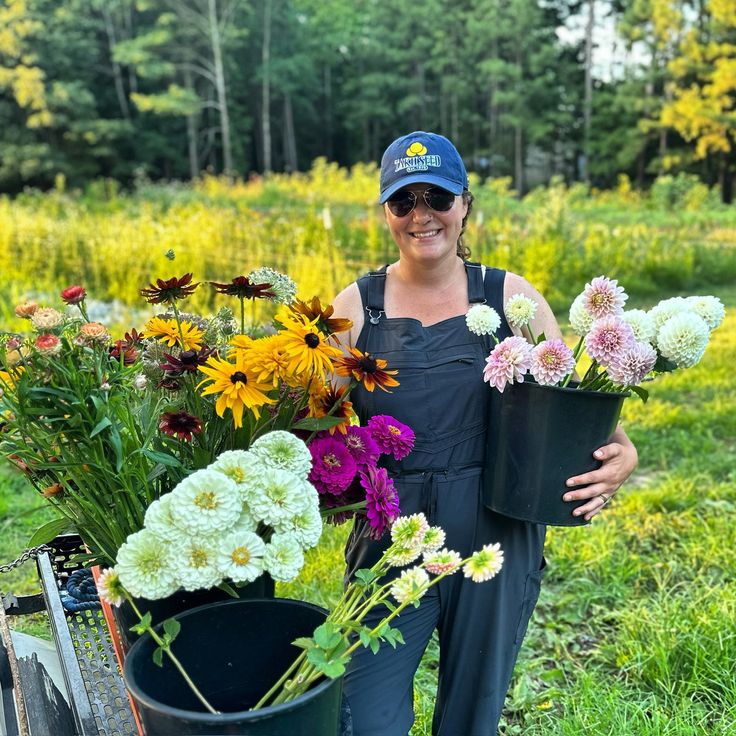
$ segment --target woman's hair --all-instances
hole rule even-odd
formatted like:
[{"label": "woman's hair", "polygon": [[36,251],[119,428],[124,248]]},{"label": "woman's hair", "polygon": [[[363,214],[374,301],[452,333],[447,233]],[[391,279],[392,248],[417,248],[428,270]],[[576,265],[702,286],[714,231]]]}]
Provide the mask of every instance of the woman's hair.
[{"label": "woman's hair", "polygon": [[463,234],[465,230],[466,224],[471,213],[474,196],[469,190],[464,190],[462,194],[462,199],[467,205],[467,211],[465,216],[462,221],[462,228],[457,243],[457,255],[466,260],[470,258],[471,252],[469,248],[463,241]]}]

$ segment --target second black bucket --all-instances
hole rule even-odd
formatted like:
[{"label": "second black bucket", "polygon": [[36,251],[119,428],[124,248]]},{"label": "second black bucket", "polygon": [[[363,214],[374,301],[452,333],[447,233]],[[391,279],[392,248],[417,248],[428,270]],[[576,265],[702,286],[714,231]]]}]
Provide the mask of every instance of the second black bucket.
[{"label": "second black bucket", "polygon": [[573,516],[573,512],[582,502],[564,502],[562,495],[571,489],[564,484],[567,478],[598,468],[601,463],[593,458],[593,452],[608,441],[616,427],[623,402],[628,394],[588,391],[572,388],[550,387],[527,381],[507,387],[503,393],[494,390],[491,400],[484,477],[484,503],[495,512],[517,519],[557,526],[575,526],[587,523],[582,516]]},{"label": "second black bucket", "polygon": [[326,618],[326,610],[304,602],[285,599],[265,600],[232,600],[194,609],[175,617],[182,628],[171,648],[188,674],[219,714],[206,713],[168,657],[163,656],[163,667],[159,667],[151,660],[155,645],[149,634],[141,637],[125,658],[124,675],[126,686],[135,700],[145,736],[237,734],[243,736],[339,736],[340,730],[342,679],[326,680],[291,702],[254,711],[248,710],[274,685],[301,651],[290,643],[298,637],[309,636]]}]

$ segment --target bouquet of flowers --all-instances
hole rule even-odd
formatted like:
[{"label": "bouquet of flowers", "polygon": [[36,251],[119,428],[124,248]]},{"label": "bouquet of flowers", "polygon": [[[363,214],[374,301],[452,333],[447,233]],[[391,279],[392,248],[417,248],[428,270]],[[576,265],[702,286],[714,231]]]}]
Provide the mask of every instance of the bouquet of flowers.
[{"label": "bouquet of flowers", "polygon": [[[66,312],[28,302],[17,307],[16,313],[30,321],[32,333],[0,335],[0,414],[3,422],[0,451],[27,474],[34,487],[54,504],[62,518],[39,530],[32,543],[46,541],[65,529],[77,530],[90,551],[90,560],[112,566],[127,537],[143,529],[150,507],[198,471],[210,468],[230,451],[246,451],[275,431],[295,433],[310,444],[314,467],[306,471],[317,490],[322,513],[342,520],[365,508],[377,535],[398,515],[395,489],[376,463],[381,452],[409,452],[413,435],[408,428],[400,428],[401,442],[385,440],[386,426],[359,429],[348,396],[359,381],[369,391],[399,385],[385,362],[353,350],[344,356],[335,334],[351,327],[315,298],[308,303],[295,299],[296,285],[285,275],[264,267],[226,283],[210,283],[214,291],[239,300],[238,320],[226,306],[210,319],[182,310],[182,304],[201,286],[190,274],[158,280],[140,291],[144,298],[160,309],[139,332],[133,328],[115,340],[104,325],[88,320],[85,288],[73,285],[62,292]],[[273,320],[265,324],[245,320],[247,301],[272,305]],[[281,441],[278,452],[287,452],[287,444]]]},{"label": "bouquet of flowers", "polygon": [[[538,307],[535,301],[521,294],[513,295],[504,306],[508,324],[523,331],[524,336],[513,336],[498,342],[486,360],[483,379],[500,391],[514,382],[522,383],[527,375],[540,385],[569,387],[585,390],[622,393],[632,391],[645,401],[649,395],[640,384],[666,372],[691,367],[699,362],[708,344],[711,332],[721,324],[725,314],[723,303],[715,296],[676,297],[661,301],[650,310],[623,309],[628,296],[615,280],[600,276],[591,280],[572,303],[569,316],[572,329],[579,339],[574,348],[568,347],[562,340],[533,335],[528,327]],[[467,327],[478,334],[492,334],[500,324],[500,316],[486,305],[475,305],[468,311]],[[576,372],[581,375],[579,382],[570,384]],[[587,369],[577,371],[582,361],[587,361]]]}]

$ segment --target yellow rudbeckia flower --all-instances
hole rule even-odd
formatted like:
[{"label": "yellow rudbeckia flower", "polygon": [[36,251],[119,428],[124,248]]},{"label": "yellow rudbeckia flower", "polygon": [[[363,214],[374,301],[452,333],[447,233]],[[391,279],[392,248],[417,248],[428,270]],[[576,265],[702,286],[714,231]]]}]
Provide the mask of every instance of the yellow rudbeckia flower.
[{"label": "yellow rudbeckia flower", "polygon": [[331,373],[333,369],[332,359],[340,357],[342,352],[327,342],[327,336],[316,327],[317,319],[311,320],[301,315],[295,315],[294,319],[283,319],[285,329],[279,333],[283,341],[285,353],[290,357],[289,370],[293,372],[305,372],[311,376],[324,380],[326,374]]},{"label": "yellow rudbeckia flower", "polygon": [[157,317],[153,317],[148,322],[142,334],[143,338],[154,338],[165,343],[168,347],[181,346],[182,350],[198,350],[202,347],[204,332],[189,321],[181,321],[181,335],[175,319],[164,319]]}]

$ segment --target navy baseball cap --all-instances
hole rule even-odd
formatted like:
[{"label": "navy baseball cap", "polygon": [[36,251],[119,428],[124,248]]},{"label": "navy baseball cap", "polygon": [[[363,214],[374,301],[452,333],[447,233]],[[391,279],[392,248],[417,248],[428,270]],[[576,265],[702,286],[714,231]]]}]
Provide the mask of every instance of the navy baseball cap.
[{"label": "navy baseball cap", "polygon": [[468,176],[461,157],[454,145],[445,136],[422,131],[416,131],[393,141],[384,152],[381,163],[380,190],[380,204],[385,203],[390,196],[403,187],[415,183],[425,183],[435,185],[458,195],[468,188]]}]

